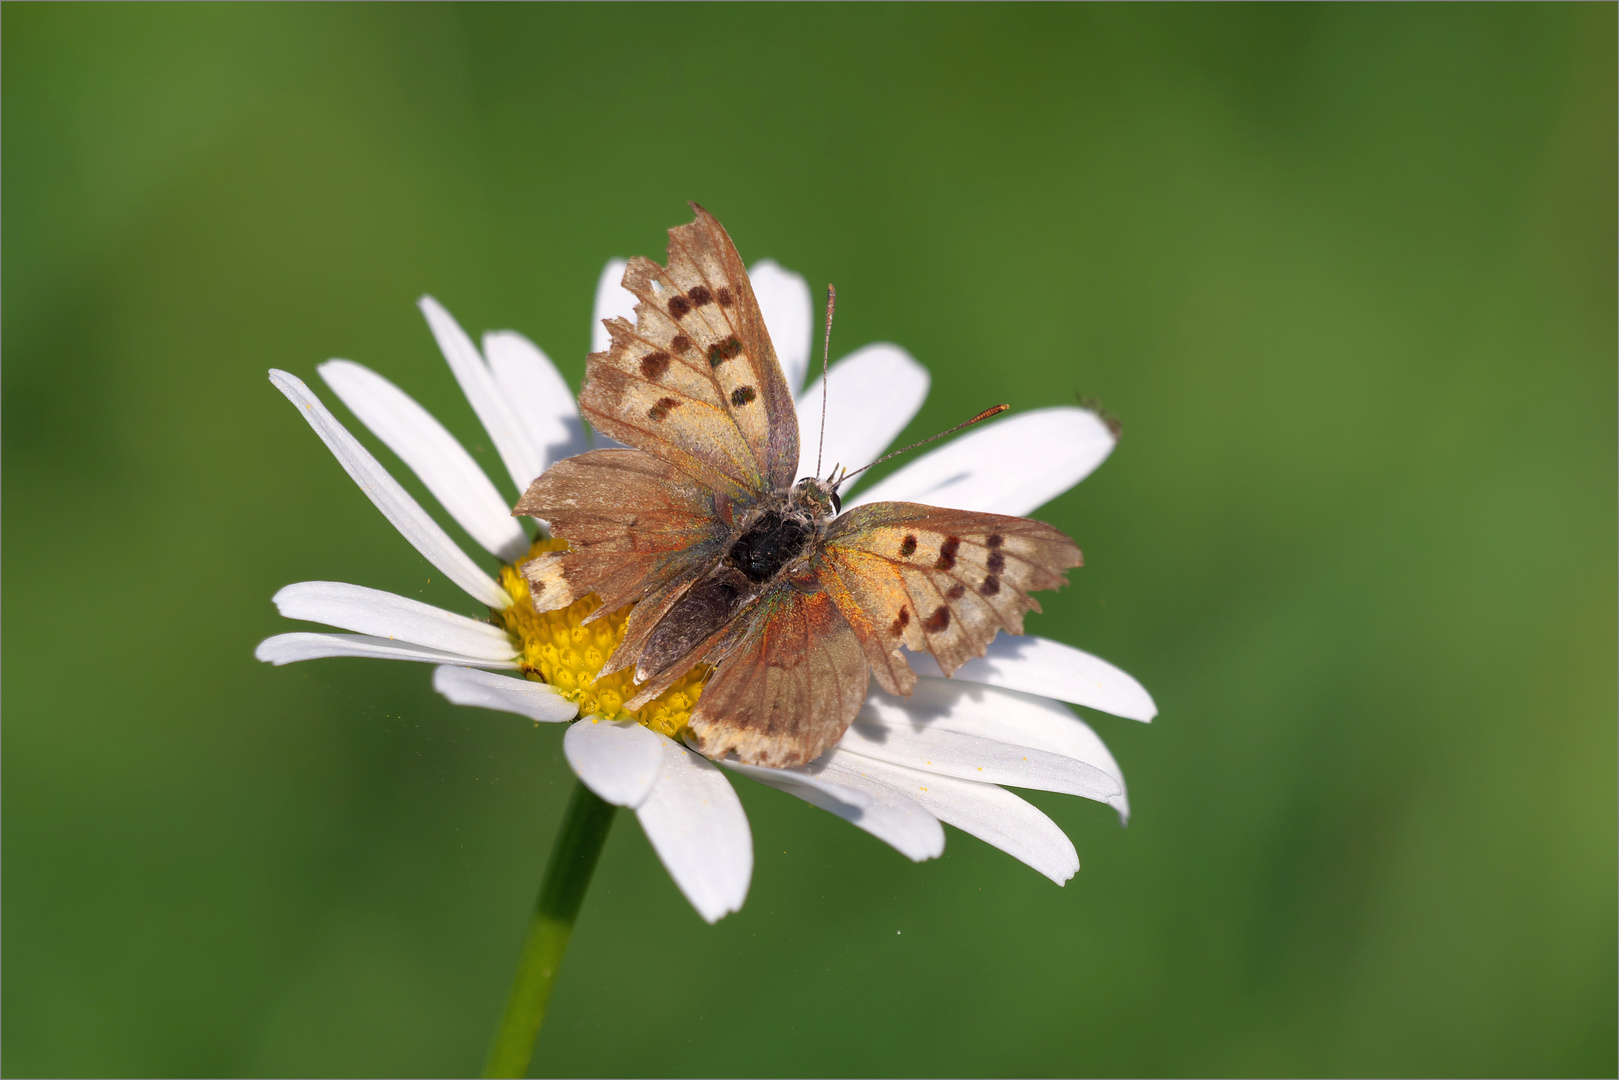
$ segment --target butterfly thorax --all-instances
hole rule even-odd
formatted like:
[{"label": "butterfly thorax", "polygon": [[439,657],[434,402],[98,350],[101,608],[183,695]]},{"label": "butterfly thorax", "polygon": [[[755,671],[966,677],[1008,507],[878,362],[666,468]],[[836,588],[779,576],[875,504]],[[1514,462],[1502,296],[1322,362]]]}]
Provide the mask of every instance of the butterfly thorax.
[{"label": "butterfly thorax", "polygon": [[737,522],[736,530],[722,557],[669,609],[651,635],[637,665],[639,679],[676,664],[734,618],[778,580],[803,577],[825,527],[838,508],[838,497],[823,480],[805,479],[791,489],[769,494]]},{"label": "butterfly thorax", "polygon": [[782,568],[803,554],[814,535],[816,522],[805,514],[771,509],[758,516],[747,530],[733,542],[724,560],[754,584],[762,584],[774,578]]}]

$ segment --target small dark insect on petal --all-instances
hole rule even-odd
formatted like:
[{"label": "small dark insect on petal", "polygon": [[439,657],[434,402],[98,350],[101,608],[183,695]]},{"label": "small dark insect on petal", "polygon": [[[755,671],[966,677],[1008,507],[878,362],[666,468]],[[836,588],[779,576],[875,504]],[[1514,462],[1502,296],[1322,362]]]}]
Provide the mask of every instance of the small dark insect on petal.
[{"label": "small dark insect on petal", "polygon": [[683,354],[691,350],[692,345],[691,339],[683,334],[679,334],[674,337],[671,342],[671,347],[675,352]]},{"label": "small dark insect on petal", "polygon": [[993,551],[986,561],[987,568],[994,574],[999,574],[1004,568],[1006,560],[1004,553],[999,551]]},{"label": "small dark insect on petal", "polygon": [[682,404],[679,400],[671,397],[662,397],[653,406],[648,409],[647,414],[650,419],[661,422],[666,419],[670,412]]},{"label": "small dark insect on petal", "polygon": [[945,606],[940,606],[922,623],[923,628],[927,633],[937,634],[947,629],[950,623],[951,615],[950,609]]},{"label": "small dark insect on petal", "polygon": [[684,296],[676,296],[669,300],[667,307],[671,316],[677,320],[681,319],[690,312],[691,305]]},{"label": "small dark insect on petal", "polygon": [[670,358],[667,352],[658,351],[642,357],[640,361],[640,369],[644,378],[653,381],[658,380],[668,369],[670,365]]},{"label": "small dark insect on petal", "polygon": [[917,537],[913,534],[909,534],[905,536],[899,549],[899,557],[903,559],[908,558],[914,553],[917,547]]},{"label": "small dark insect on petal", "polygon": [[741,407],[755,400],[757,396],[755,389],[749,385],[736,388],[731,394],[730,399],[733,407]]},{"label": "small dark insect on petal", "polygon": [[897,616],[890,627],[891,636],[898,637],[902,635],[910,620],[910,614],[907,607],[902,606]]},{"label": "small dark insect on petal", "polygon": [[942,544],[938,558],[934,567],[939,570],[947,571],[953,568],[956,562],[956,555],[961,543],[960,537],[950,536]]},{"label": "small dark insect on petal", "polygon": [[716,295],[717,302],[723,307],[729,307],[735,302],[729,289],[723,286],[717,290]]},{"label": "small dark insect on petal", "polygon": [[950,599],[958,599],[962,597],[966,590],[964,585],[958,582],[947,591],[946,596]]},{"label": "small dark insect on petal", "polygon": [[686,294],[693,307],[701,307],[711,302],[713,298],[709,290],[704,285],[697,285],[690,289]]},{"label": "small dark insect on petal", "polygon": [[991,596],[998,594],[1000,590],[1000,579],[995,575],[991,573],[983,582],[979,590],[982,595]]}]

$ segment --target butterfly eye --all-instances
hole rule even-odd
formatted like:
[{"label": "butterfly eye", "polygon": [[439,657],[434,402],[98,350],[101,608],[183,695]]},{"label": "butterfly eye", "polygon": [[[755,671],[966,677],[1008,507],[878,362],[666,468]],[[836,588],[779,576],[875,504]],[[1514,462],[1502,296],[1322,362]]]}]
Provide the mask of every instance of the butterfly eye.
[{"label": "butterfly eye", "polygon": [[841,498],[835,490],[829,492],[834,508],[834,514],[841,514]]}]

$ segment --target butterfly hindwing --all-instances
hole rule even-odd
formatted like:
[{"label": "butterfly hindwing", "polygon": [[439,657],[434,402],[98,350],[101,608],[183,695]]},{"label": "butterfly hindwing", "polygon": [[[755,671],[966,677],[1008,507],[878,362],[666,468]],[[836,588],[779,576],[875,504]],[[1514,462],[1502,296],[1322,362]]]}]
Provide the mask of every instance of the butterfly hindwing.
[{"label": "butterfly hindwing", "polygon": [[713,492],[669,463],[635,449],[599,449],[558,462],[532,483],[514,511],[546,520],[554,535],[569,542],[569,551],[544,555],[523,565],[537,611],[555,610],[593,592],[600,596],[604,615],[652,591],[677,589],[721,555],[730,527],[720,516]]},{"label": "butterfly hindwing", "polygon": [[700,752],[714,759],[733,751],[744,762],[776,768],[796,767],[812,761],[841,737],[864,701],[869,679],[866,659],[856,635],[826,591],[804,592],[788,581],[781,581],[760,597],[738,632],[716,645],[714,652],[724,655],[692,714],[690,730]]},{"label": "butterfly hindwing", "polygon": [[744,267],[726,232],[712,216],[696,205],[696,221],[670,230],[667,268],[640,256],[629,262],[622,285],[638,298],[634,325],[621,318],[607,321],[612,348],[588,357],[586,385],[579,401],[585,417],[605,434],[665,459],[739,504],[748,505],[765,493],[789,487],[796,475],[798,448],[796,411]]},{"label": "butterfly hindwing", "polygon": [[898,647],[932,653],[947,676],[968,659],[983,655],[996,632],[1023,633],[1023,613],[1041,608],[1028,592],[1067,585],[1064,571],[1082,564],[1081,554],[1074,542],[1054,527],[1028,519],[903,503],[878,503],[861,506],[838,518],[827,530],[818,575],[851,624],[880,683],[891,692],[907,694],[915,680]]},{"label": "butterfly hindwing", "polygon": [[908,597],[888,560],[878,555],[855,548],[840,548],[835,553],[823,554],[818,567],[820,581],[845,617],[861,646],[872,673],[884,690],[894,695],[909,696],[918,678],[904,658],[900,646],[906,643],[904,636],[889,632],[899,611],[908,605]]}]

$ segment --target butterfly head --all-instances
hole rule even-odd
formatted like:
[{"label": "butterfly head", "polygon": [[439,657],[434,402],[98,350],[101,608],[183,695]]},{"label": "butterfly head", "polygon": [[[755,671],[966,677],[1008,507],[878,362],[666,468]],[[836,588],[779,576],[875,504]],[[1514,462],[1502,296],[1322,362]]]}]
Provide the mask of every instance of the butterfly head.
[{"label": "butterfly head", "polygon": [[799,481],[793,489],[792,497],[794,503],[809,510],[818,518],[829,518],[841,513],[841,500],[833,483],[810,476]]}]

